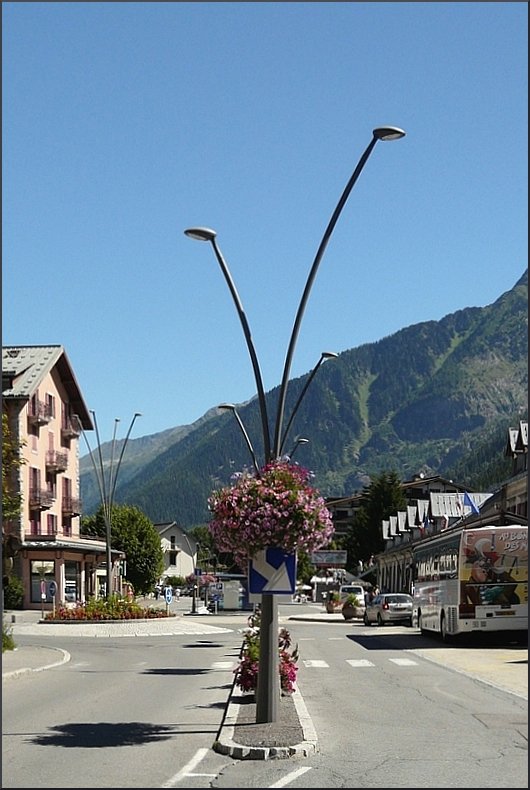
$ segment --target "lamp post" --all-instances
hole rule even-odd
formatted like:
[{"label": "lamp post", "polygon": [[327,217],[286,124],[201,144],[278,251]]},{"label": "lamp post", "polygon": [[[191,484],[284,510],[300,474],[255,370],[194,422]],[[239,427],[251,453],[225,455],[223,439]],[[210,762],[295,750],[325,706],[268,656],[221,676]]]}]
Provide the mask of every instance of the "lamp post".
[{"label": "lamp post", "polygon": [[334,352],[322,352],[319,360],[307,378],[303,388],[292,411],[279,446],[278,455],[281,456],[282,450],[284,445],[290,428],[300,405],[314,377],[320,366],[326,359],[338,357],[338,354]]},{"label": "lamp post", "polygon": [[244,437],[254,464],[255,471],[259,474],[260,469],[255,452],[255,451],[248,434],[235,405],[230,403],[224,403],[217,406],[221,410],[228,410],[232,411]]},{"label": "lamp post", "polygon": [[96,461],[79,417],[77,421],[88,449],[98,486],[103,513],[106,535],[106,599],[111,595],[112,567],[111,544],[112,509],[118,476],[124,454],[133,425],[140,413],[134,413],[116,465],[115,460],[116,436],[119,418],[115,418],[108,475],[106,478],[101,448],[101,444],[95,410],[89,410],[93,417],[98,447],[98,465]]},{"label": "lamp post", "polygon": [[[183,232],[190,238],[210,243],[229,288],[242,325],[255,376],[262,426],[265,462],[280,458],[289,428],[311,381],[323,361],[330,353],[322,356],[310,375],[299,397],[285,431],[282,435],[286,397],[292,361],[301,323],[314,280],[329,240],[350,193],[377,142],[399,139],[405,136],[405,132],[397,127],[379,127],[373,130],[372,138],[354,170],[335,208],[321,241],[307,279],[297,311],[286,355],[276,415],[273,442],[271,440],[263,382],[248,323],[234,283],[216,240],[216,232],[210,228],[196,227],[187,229]],[[277,637],[278,633],[278,616],[275,595],[265,593],[262,598],[258,687],[256,698],[257,705],[256,718],[257,723],[277,721],[279,690]],[[243,426],[243,431],[256,467],[255,454]],[[237,411],[233,409],[237,419]]]},{"label": "lamp post", "polygon": [[288,453],[281,457],[284,458],[289,461],[290,461],[294,453],[299,445],[308,443],[309,439],[305,437],[297,437],[292,448],[289,453]]}]

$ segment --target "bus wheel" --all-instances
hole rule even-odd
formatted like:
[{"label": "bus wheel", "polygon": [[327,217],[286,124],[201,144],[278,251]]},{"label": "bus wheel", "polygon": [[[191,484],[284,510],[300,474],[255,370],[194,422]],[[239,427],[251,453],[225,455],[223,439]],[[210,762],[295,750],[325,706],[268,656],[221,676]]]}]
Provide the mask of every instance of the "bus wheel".
[{"label": "bus wheel", "polygon": [[442,612],[440,623],[440,632],[442,641],[447,644],[452,641],[451,635],[448,634],[447,629],[445,614]]}]

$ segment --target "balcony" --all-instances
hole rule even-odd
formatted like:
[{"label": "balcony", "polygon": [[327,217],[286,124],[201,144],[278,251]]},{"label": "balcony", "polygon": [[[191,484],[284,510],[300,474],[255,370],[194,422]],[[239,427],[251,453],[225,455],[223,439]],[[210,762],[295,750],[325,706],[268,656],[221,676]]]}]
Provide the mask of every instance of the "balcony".
[{"label": "balcony", "polygon": [[46,459],[45,461],[47,470],[53,472],[63,472],[67,469],[68,463],[68,453],[64,451],[57,451],[53,450],[46,453]]},{"label": "balcony", "polygon": [[74,498],[70,496],[62,497],[62,511],[63,515],[73,517],[81,515],[82,511],[82,504],[80,498]]},{"label": "balcony", "polygon": [[30,489],[29,494],[29,506],[30,510],[46,510],[51,507],[55,499],[55,495],[46,489]]},{"label": "balcony", "polygon": [[48,424],[53,416],[50,406],[46,403],[42,401],[31,401],[28,410],[28,419],[31,424],[38,426]]},{"label": "balcony", "polygon": [[67,439],[77,438],[80,434],[80,430],[77,421],[67,418],[63,420],[61,427],[61,432],[62,438]]}]

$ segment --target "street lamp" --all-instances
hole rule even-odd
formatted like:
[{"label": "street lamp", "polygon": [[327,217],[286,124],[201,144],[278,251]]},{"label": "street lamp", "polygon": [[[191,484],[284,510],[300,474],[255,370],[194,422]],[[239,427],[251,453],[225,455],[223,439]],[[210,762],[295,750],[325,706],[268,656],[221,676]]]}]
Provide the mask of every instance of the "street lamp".
[{"label": "street lamp", "polygon": [[293,455],[297,448],[301,444],[305,444],[309,442],[309,439],[305,437],[297,437],[292,448],[289,453],[283,455],[282,458],[283,460],[284,458],[288,461],[290,461]]},{"label": "street lamp", "polygon": [[292,411],[281,441],[278,453],[281,457],[282,450],[284,445],[290,428],[300,405],[307,390],[320,366],[326,359],[333,358],[337,358],[338,354],[334,352],[322,352],[319,360],[307,378],[304,386]]},{"label": "street lamp", "polygon": [[[283,445],[294,416],[316,371],[326,357],[323,355],[310,375],[295,406],[285,432],[282,434],[286,397],[292,361],[301,323],[314,280],[328,242],[351,191],[377,142],[399,139],[406,135],[400,128],[387,126],[374,129],[371,140],[361,157],[346,186],[333,213],[319,246],[305,285],[296,315],[286,355],[276,415],[274,434],[272,444],[269,426],[264,389],[258,361],[247,320],[234,283],[216,240],[216,232],[210,228],[194,227],[183,231],[187,236],[196,240],[210,242],[229,288],[241,321],[254,372],[262,424],[265,462],[280,458]],[[256,723],[273,722],[277,721],[279,692],[277,639],[278,633],[278,617],[276,599],[273,594],[264,594],[262,600],[258,688],[256,698]],[[249,439],[248,444],[255,464],[255,454]]]},{"label": "street lamp", "polygon": [[242,326],[252,364],[257,389],[262,426],[265,459],[270,460],[271,450],[269,428],[265,395],[260,367],[246,316],[238,293],[231,275],[216,240],[216,232],[207,228],[190,228],[183,232],[189,237],[201,241],[209,241],[212,245],[216,257],[229,288]]},{"label": "street lamp", "polygon": [[89,410],[93,417],[98,447],[98,466],[79,417],[77,417],[77,423],[87,446],[94,471],[99,491],[105,525],[106,535],[106,599],[111,595],[112,564],[111,549],[111,537],[112,509],[119,470],[134,422],[142,414],[138,413],[134,414],[120,452],[119,458],[115,466],[116,435],[119,418],[115,418],[108,475],[106,479],[96,414],[94,410]]},{"label": "street lamp", "polygon": [[228,403],[224,403],[217,406],[221,410],[228,410],[232,411],[238,423],[245,440],[253,461],[254,467],[257,474],[259,474],[260,470],[255,451],[248,434],[235,405]]}]

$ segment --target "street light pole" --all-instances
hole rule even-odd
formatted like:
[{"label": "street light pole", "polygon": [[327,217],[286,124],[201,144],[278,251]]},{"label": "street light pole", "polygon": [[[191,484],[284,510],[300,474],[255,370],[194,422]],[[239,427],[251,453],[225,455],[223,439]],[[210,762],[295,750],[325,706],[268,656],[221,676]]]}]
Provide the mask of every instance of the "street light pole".
[{"label": "street light pole", "polygon": [[338,357],[338,354],[334,352],[322,352],[319,360],[307,378],[304,386],[291,413],[290,417],[281,440],[278,454],[280,457],[290,428],[300,405],[304,397],[306,392],[310,385],[320,366],[325,360],[325,359]]},{"label": "street light pole", "polygon": [[[187,236],[197,240],[210,242],[232,295],[243,329],[255,376],[262,425],[265,463],[279,458],[293,419],[310,382],[326,356],[322,355],[311,374],[296,404],[284,434],[282,430],[290,370],[301,323],[310,292],[326,247],[348,197],[377,142],[402,138],[406,132],[396,127],[380,127],[373,130],[372,139],[362,155],[346,186],[324,233],[308,276],[295,319],[286,355],[277,409],[273,442],[271,442],[264,389],[260,369],[247,320],[238,294],[228,268],[216,241],[216,231],[202,227],[188,228],[184,232]],[[260,647],[258,685],[256,697],[256,723],[277,722],[279,691],[278,622],[277,602],[274,594],[263,594],[260,630]],[[245,436],[255,464],[255,454],[243,424],[238,420]]]},{"label": "street light pole", "polygon": [[252,458],[255,470],[258,475],[260,473],[260,469],[255,452],[247,431],[243,423],[235,405],[228,403],[224,403],[217,406],[221,410],[228,410],[232,411],[243,435]]},{"label": "street light pole", "polygon": [[94,471],[99,491],[105,525],[106,541],[106,599],[111,596],[112,570],[111,539],[112,515],[112,509],[119,470],[134,422],[141,414],[135,413],[132,419],[122,447],[116,467],[114,461],[117,426],[120,420],[115,417],[108,477],[106,479],[98,426],[95,411],[90,409],[93,418],[98,448],[98,466],[79,417],[77,417],[78,425],[87,446]]},{"label": "street light pole", "polygon": [[286,356],[277,410],[273,448],[276,455],[278,455],[281,441],[281,435],[290,370],[301,323],[310,292],[325,250],[339,217],[358,178],[378,140],[388,141],[401,138],[406,135],[404,131],[396,127],[380,127],[373,130],[372,139],[365,150],[352,174],[334,211],[321,241],[311,268],[308,277],[297,312]]},{"label": "street light pole", "polygon": [[258,395],[263,437],[265,459],[269,462],[271,455],[271,449],[269,427],[265,394],[258,358],[255,349],[246,315],[234,282],[227,265],[216,240],[216,232],[207,228],[192,228],[184,231],[187,236],[196,240],[209,241],[212,245],[216,257],[231,293],[243,330],[252,364]]}]

